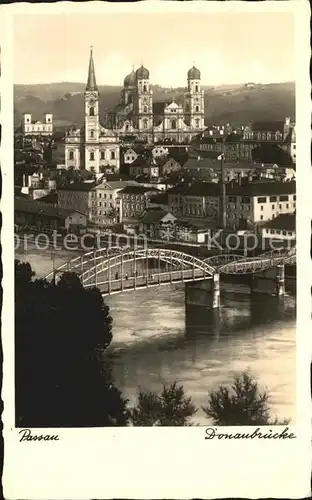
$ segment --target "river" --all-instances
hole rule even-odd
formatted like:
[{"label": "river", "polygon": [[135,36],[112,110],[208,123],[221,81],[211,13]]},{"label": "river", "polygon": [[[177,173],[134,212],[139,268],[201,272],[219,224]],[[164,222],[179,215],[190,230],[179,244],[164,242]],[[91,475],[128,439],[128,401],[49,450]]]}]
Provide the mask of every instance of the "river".
[{"label": "river", "polygon": [[[207,404],[208,391],[221,385],[231,383],[233,376],[247,370],[257,378],[261,387],[269,390],[272,413],[280,419],[288,418],[295,424],[296,364],[296,301],[294,295],[288,295],[281,301],[270,294],[255,293],[251,296],[248,286],[241,284],[232,285],[228,283],[221,286],[221,308],[218,314],[203,307],[191,306],[185,312],[184,284],[177,284],[123,293],[104,298],[110,307],[113,320],[113,340],[108,350],[112,363],[115,384],[131,402],[135,403],[139,389],[146,391],[161,391],[162,385],[175,381],[183,385],[186,393],[199,409],[193,421],[201,425],[210,424],[201,408]],[[38,277],[42,277],[52,269],[51,254],[36,250],[28,250],[21,253],[17,251],[16,258],[30,262]],[[64,251],[54,259],[56,265],[65,261],[68,257]],[[273,283],[264,285],[274,289]]]}]

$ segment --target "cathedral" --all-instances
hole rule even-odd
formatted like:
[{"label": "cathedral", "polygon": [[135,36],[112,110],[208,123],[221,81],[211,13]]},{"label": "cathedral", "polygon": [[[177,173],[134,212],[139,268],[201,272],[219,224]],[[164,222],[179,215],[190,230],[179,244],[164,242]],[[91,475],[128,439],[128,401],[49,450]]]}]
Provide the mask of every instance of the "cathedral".
[{"label": "cathedral", "polygon": [[204,130],[204,91],[201,85],[201,73],[194,65],[187,73],[187,87],[182,104],[175,102],[153,102],[153,92],[151,88],[149,72],[143,65],[125,77],[120,101],[113,111],[107,114],[106,127],[100,125],[99,114],[99,93],[96,81],[92,48],[90,54],[87,84],[84,95],[85,101],[85,118],[83,128],[68,130],[65,139],[65,162],[66,168],[84,168],[96,173],[103,172],[109,169],[115,172],[119,170],[120,160],[120,144],[130,136],[150,144],[168,139],[176,143],[185,143]]}]

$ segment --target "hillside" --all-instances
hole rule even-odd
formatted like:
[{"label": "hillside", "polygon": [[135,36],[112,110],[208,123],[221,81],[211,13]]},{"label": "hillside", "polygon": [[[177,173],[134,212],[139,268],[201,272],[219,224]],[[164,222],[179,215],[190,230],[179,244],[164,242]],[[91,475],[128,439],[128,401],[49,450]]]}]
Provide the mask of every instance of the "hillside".
[{"label": "hillside", "polygon": [[[237,125],[243,124],[256,120],[276,120],[283,119],[288,116],[295,120],[295,82],[268,84],[264,85],[258,84],[253,88],[248,88],[243,85],[237,85],[214,87],[205,87],[205,120],[207,124],[213,123],[217,125],[229,121]],[[20,123],[24,112],[30,112],[34,119],[42,119],[44,112],[53,112],[56,127],[66,127],[72,124],[83,124],[84,110],[83,95],[85,84],[64,82],[36,85],[14,85],[14,118],[16,126]],[[103,117],[106,109],[111,110],[117,104],[120,97],[121,88],[116,86],[100,86],[100,112]],[[170,101],[174,97],[179,100],[183,97],[183,89],[165,89],[156,85],[152,87],[154,101],[166,100]]]}]

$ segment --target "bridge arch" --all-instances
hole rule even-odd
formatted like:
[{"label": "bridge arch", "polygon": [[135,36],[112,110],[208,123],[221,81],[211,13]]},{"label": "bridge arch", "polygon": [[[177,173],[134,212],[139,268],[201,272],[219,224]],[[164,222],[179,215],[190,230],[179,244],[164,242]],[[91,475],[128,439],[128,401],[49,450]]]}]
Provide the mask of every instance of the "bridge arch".
[{"label": "bridge arch", "polygon": [[95,265],[91,265],[88,269],[79,274],[81,281],[84,286],[91,286],[92,283],[95,283],[95,277],[106,271],[110,271],[117,266],[122,266],[127,263],[135,262],[141,260],[157,260],[174,266],[181,265],[183,270],[190,270],[199,271],[203,279],[212,277],[215,273],[215,269],[211,266],[202,260],[183,252],[160,248],[143,248],[135,249],[131,248],[121,249],[111,249],[107,251],[105,255],[101,254],[95,258]]}]

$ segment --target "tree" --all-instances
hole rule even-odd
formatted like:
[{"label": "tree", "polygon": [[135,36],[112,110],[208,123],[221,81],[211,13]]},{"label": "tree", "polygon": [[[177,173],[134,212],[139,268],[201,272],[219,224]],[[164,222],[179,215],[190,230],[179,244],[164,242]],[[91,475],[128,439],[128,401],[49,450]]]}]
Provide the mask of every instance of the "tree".
[{"label": "tree", "polygon": [[181,426],[190,425],[189,420],[197,411],[190,398],[186,398],[183,387],[174,383],[168,386],[164,386],[161,394],[150,392],[146,393],[140,392],[138,399],[138,404],[130,410],[129,417],[134,426]]},{"label": "tree", "polygon": [[271,425],[286,424],[287,421],[280,422],[276,419],[272,419],[269,404],[269,395],[266,391],[261,392],[257,381],[244,371],[241,375],[235,377],[231,389],[222,385],[217,390],[209,392],[208,399],[208,406],[203,409],[207,416],[213,420],[213,424],[219,426],[225,425],[229,426],[242,425]]},{"label": "tree", "polygon": [[26,427],[71,427],[127,425],[126,401],[112,383],[109,366],[105,362],[102,354],[112,340],[111,326],[112,322],[108,309],[98,288],[84,289],[80,281],[74,273],[64,273],[56,285],[45,280],[33,280],[33,274],[30,266],[16,261],[15,314],[15,349],[16,425]]}]

